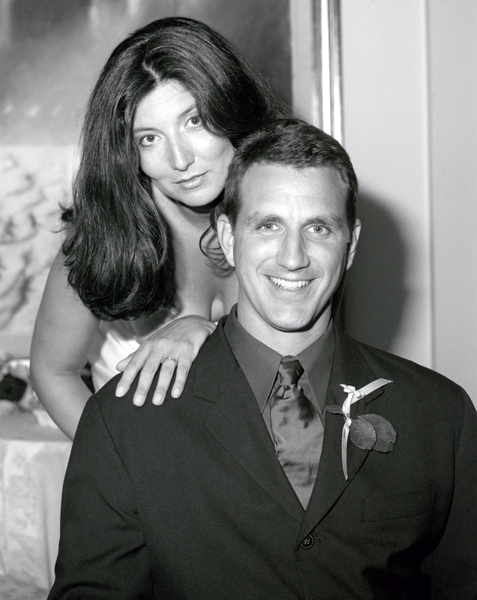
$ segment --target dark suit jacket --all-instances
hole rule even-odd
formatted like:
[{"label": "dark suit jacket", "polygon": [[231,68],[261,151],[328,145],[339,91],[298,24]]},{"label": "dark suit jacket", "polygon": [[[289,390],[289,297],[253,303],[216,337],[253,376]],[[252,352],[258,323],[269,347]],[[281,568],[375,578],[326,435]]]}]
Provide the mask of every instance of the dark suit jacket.
[{"label": "dark suit jacket", "polygon": [[56,568],[57,578],[49,599],[64,598],[242,600],[338,599],[343,600],[397,599],[470,600],[477,597],[477,419],[475,409],[463,390],[442,376],[410,362],[358,343],[337,329],[336,349],[327,399],[328,404],[342,404],[345,396],[340,383],[361,387],[380,377],[394,381],[354,405],[355,414],[374,412],[390,420],[399,435],[393,453],[360,450],[350,442],[348,448],[349,481],[344,479],[341,462],[342,415],[327,413],[323,449],[317,480],[308,509],[304,512],[281,467],[256,402],[220,326],[203,347],[190,372],[185,391],[179,399],[168,398],[162,407],[151,406],[150,398],[142,408],[133,407],[132,392],[120,400],[114,397],[116,378],[89,400],[81,419],[65,481],[60,549]]}]

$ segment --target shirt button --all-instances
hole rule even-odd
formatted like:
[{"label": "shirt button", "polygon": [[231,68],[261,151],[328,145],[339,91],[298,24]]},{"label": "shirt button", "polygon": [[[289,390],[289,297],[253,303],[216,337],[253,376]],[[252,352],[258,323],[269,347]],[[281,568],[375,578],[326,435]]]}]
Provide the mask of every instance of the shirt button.
[{"label": "shirt button", "polygon": [[304,549],[309,549],[313,547],[315,542],[314,536],[310,534],[301,542],[300,547]]}]

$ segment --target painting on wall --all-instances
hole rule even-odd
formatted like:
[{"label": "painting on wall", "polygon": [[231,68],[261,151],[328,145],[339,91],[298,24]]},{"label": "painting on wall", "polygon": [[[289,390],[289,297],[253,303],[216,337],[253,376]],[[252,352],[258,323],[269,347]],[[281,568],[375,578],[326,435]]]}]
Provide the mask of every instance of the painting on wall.
[{"label": "painting on wall", "polygon": [[72,155],[68,148],[56,147],[0,146],[1,188],[0,243],[0,349],[15,355],[23,355],[27,352],[37,310],[49,268],[59,247],[60,239],[54,232],[60,229],[58,217],[58,203],[68,199],[72,167]]},{"label": "painting on wall", "polygon": [[0,0],[0,177],[0,352],[27,356],[35,318],[50,265],[61,244],[60,203],[69,203],[71,183],[77,163],[78,143],[85,104],[98,73],[112,49],[130,32],[152,20],[175,15],[200,19],[224,34],[259,68],[287,103],[291,103],[290,0],[99,0]]}]

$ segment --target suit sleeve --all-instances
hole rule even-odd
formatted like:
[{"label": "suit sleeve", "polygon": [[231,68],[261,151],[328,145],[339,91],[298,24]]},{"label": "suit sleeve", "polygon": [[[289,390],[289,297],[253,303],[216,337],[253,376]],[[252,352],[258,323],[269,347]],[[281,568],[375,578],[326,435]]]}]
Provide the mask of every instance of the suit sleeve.
[{"label": "suit sleeve", "polygon": [[94,600],[148,599],[153,597],[150,557],[146,548],[138,517],[135,499],[128,473],[115,444],[105,424],[99,406],[94,395],[87,403],[77,431],[64,483],[61,516],[61,534],[55,581],[48,600],[96,599]]},{"label": "suit sleeve", "polygon": [[475,600],[477,596],[477,415],[474,405],[462,389],[463,399],[459,434],[456,438],[455,451],[455,474],[453,500],[445,532],[437,548],[427,559],[425,565],[432,581],[432,600]]}]

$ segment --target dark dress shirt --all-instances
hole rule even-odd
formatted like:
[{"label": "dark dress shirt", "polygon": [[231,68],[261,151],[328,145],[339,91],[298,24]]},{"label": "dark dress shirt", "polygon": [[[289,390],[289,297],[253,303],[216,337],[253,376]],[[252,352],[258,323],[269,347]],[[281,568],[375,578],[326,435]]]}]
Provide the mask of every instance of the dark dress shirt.
[{"label": "dark dress shirt", "polygon": [[[270,396],[282,356],[249,334],[240,324],[237,317],[235,305],[232,309],[224,327],[224,331],[233,353],[245,375],[254,395],[270,435],[273,439],[270,420]],[[331,322],[326,331],[321,337],[296,356],[304,368],[304,372],[298,383],[301,387],[316,409],[324,426],[326,397],[335,346],[334,330]],[[318,454],[322,454],[320,447]]]}]

